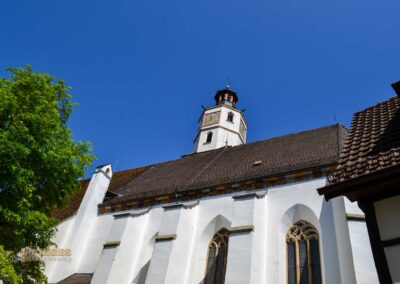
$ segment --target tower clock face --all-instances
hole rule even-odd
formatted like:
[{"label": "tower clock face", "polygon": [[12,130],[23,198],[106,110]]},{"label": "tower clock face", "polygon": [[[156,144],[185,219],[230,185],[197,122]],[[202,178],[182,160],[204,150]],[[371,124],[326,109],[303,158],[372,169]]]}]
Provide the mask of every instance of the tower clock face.
[{"label": "tower clock face", "polygon": [[218,123],[220,119],[220,111],[216,112],[210,113],[204,115],[203,124],[203,126],[208,126],[213,125]]}]

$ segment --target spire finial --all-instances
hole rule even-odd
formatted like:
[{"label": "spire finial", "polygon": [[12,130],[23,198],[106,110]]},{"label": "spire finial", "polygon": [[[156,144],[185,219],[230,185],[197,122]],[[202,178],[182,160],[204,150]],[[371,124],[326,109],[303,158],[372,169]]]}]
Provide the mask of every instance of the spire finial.
[{"label": "spire finial", "polygon": [[227,89],[229,90],[230,88],[230,81],[229,77],[227,77],[226,88]]}]

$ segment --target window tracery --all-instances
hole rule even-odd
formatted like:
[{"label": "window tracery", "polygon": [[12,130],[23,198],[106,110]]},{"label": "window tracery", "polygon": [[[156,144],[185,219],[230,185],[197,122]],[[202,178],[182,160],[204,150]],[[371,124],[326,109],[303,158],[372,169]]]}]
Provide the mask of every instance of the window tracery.
[{"label": "window tracery", "polygon": [[225,279],[226,266],[227,260],[228,247],[229,237],[229,231],[225,229],[222,229],[216,233],[213,238],[208,248],[207,264],[206,271],[205,279],[204,284],[223,284]]},{"label": "window tracery", "polygon": [[288,284],[318,284],[322,283],[321,274],[321,270],[319,248],[319,234],[315,227],[306,221],[298,221],[289,229],[286,236],[287,250],[287,274]]}]

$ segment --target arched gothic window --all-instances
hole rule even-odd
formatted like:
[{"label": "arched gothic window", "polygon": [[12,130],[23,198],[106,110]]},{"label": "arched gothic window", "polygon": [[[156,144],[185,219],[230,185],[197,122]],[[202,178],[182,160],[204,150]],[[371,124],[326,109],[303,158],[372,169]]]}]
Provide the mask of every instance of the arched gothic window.
[{"label": "arched gothic window", "polygon": [[216,233],[213,238],[208,248],[207,264],[206,271],[205,279],[204,284],[223,284],[225,279],[226,266],[227,260],[228,247],[229,235],[229,231],[225,229],[222,229]]},{"label": "arched gothic window", "polygon": [[212,132],[208,132],[207,134],[205,143],[211,143],[213,134]]},{"label": "arched gothic window", "polygon": [[289,229],[286,236],[287,250],[287,274],[288,284],[322,284],[319,247],[319,234],[313,225],[305,221],[298,221]]}]

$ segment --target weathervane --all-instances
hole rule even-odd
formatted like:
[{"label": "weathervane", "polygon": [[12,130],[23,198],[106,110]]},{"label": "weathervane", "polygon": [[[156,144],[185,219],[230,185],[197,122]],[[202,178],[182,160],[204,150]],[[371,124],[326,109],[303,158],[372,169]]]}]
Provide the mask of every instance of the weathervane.
[{"label": "weathervane", "polygon": [[227,78],[226,89],[228,89],[229,91],[230,87],[230,80],[228,76]]}]

